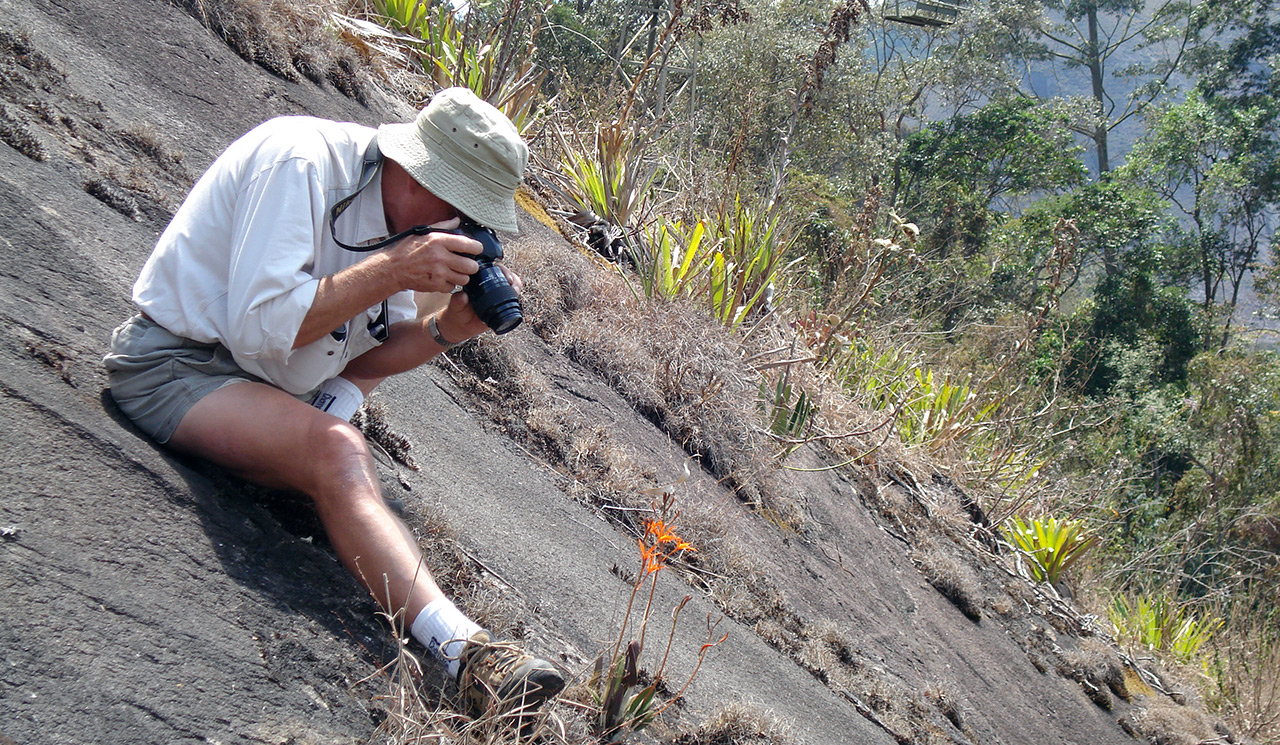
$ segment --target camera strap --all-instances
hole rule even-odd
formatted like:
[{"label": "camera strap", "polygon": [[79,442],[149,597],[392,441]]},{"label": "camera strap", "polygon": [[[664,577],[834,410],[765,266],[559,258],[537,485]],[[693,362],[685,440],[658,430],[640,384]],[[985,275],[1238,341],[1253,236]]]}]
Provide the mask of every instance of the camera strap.
[{"label": "camera strap", "polygon": [[376,134],[366,149],[363,159],[361,175],[355,191],[335,204],[329,211],[329,228],[334,241],[340,247],[350,251],[364,253],[381,249],[391,245],[410,235],[424,235],[435,232],[458,234],[458,231],[422,226],[415,226],[391,236],[357,246],[343,242],[336,234],[336,221],[355,199],[372,181],[383,161]]},{"label": "camera strap", "polygon": [[[336,220],[353,202],[356,197],[370,184],[377,173],[383,160],[375,133],[363,156],[361,175],[355,191],[335,204],[329,211],[329,228],[334,241],[341,248],[356,252],[370,252],[387,246],[414,232],[416,228],[367,245],[356,246],[345,243],[338,238],[335,227]],[[380,344],[389,337],[388,312],[388,301],[383,299],[378,316],[367,324],[367,330]],[[333,332],[335,337],[341,330]]]}]

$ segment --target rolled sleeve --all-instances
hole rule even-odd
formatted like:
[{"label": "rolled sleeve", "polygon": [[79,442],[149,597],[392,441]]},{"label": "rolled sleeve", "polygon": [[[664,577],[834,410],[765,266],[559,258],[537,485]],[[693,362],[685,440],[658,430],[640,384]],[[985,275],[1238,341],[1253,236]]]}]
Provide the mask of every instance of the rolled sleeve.
[{"label": "rolled sleeve", "polygon": [[417,308],[413,291],[403,291],[392,295],[388,300],[389,326],[400,322],[417,318]]},{"label": "rolled sleeve", "polygon": [[237,358],[286,363],[293,350],[293,343],[316,294],[320,281],[310,274],[317,248],[317,235],[321,235],[325,202],[321,182],[312,164],[297,158],[278,162],[250,177],[236,205],[233,223],[227,297],[228,325],[224,342]]}]

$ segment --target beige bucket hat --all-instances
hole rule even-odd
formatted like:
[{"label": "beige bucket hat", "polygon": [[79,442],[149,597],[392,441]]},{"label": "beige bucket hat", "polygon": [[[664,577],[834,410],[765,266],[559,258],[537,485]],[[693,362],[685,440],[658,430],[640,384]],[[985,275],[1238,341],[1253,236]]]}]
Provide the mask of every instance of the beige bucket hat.
[{"label": "beige bucket hat", "polygon": [[528,149],[510,120],[495,107],[479,98],[467,88],[457,87],[443,90],[434,96],[413,122],[381,125],[377,134],[380,151],[404,168],[417,182],[476,222],[487,227],[508,232],[517,231],[514,196],[528,162]]}]

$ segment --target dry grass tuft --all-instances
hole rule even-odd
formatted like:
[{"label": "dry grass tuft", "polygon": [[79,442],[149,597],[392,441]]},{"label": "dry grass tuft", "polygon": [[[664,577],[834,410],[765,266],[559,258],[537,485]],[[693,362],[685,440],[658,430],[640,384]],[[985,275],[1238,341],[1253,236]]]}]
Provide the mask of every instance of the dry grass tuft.
[{"label": "dry grass tuft", "polygon": [[1224,741],[1200,711],[1160,698],[1151,701],[1145,710],[1126,715],[1119,720],[1121,727],[1132,736],[1152,745],[1197,745]]},{"label": "dry grass tuft", "polygon": [[385,410],[377,401],[369,400],[351,418],[351,423],[361,431],[369,442],[378,446],[397,462],[413,470],[418,470],[418,466],[410,454],[411,444],[407,438],[393,430]]},{"label": "dry grass tuft", "polygon": [[38,162],[42,162],[48,159],[48,153],[37,137],[19,120],[10,116],[6,109],[0,104],[0,141],[6,144],[29,158]]},{"label": "dry grass tuft", "polygon": [[965,711],[959,702],[945,691],[939,684],[933,684],[926,687],[923,692],[925,700],[932,704],[937,711],[958,730],[968,735],[970,740],[977,742],[976,738],[971,731],[967,729]]},{"label": "dry grass tuft", "polygon": [[83,186],[84,191],[112,209],[133,220],[138,220],[142,217],[136,200],[110,178],[93,178],[86,181]]},{"label": "dry grass tuft", "polygon": [[796,741],[791,726],[770,711],[742,702],[732,702],[718,709],[701,724],[695,732],[681,735],[670,741],[670,745],[790,745]]},{"label": "dry grass tuft", "polygon": [[299,82],[304,78],[322,86],[327,81],[345,95],[367,105],[367,89],[362,80],[368,72],[368,65],[330,31],[329,13],[346,8],[335,1],[301,4],[280,0],[182,0],[181,5],[194,17],[224,40],[240,57],[289,82]]},{"label": "dry grass tuft", "polygon": [[[708,472],[735,491],[739,498],[784,527],[796,531],[803,523],[803,499],[777,467],[770,443],[760,431],[756,379],[720,326],[695,308],[677,303],[640,305],[615,295],[595,295],[589,305],[569,317],[555,340],[571,359],[603,378],[638,411],[694,455]],[[625,324],[618,322],[629,314],[633,317]]]},{"label": "dry grass tuft", "polygon": [[552,338],[562,327],[570,315],[586,307],[597,293],[618,290],[617,284],[596,279],[599,271],[587,257],[576,252],[564,250],[563,245],[525,244],[511,252],[507,260],[514,271],[530,281],[526,283],[521,298],[527,324],[543,338]]},{"label": "dry grass tuft", "polygon": [[912,559],[929,583],[951,602],[969,619],[976,622],[981,620],[983,602],[978,582],[972,569],[947,554],[934,541],[924,541],[911,554]]},{"label": "dry grass tuft", "polygon": [[1087,696],[1102,709],[1111,710],[1114,705],[1112,691],[1123,698],[1127,690],[1124,682],[1123,667],[1115,650],[1095,639],[1085,639],[1079,649],[1065,649],[1059,654],[1057,669],[1060,674],[1079,683]]},{"label": "dry grass tuft", "polygon": [[762,432],[758,400],[759,376],[744,363],[742,346],[702,309],[681,302],[655,303],[641,301],[619,276],[600,271],[586,256],[557,247],[523,246],[513,256],[512,267],[526,279],[526,311],[531,326],[551,345],[605,381],[641,414],[700,460],[702,467],[735,491],[738,497],[784,528],[798,530],[803,522],[803,498],[774,461],[772,445]]},{"label": "dry grass tuft", "polygon": [[185,156],[184,152],[171,150],[163,141],[160,134],[152,127],[146,124],[135,124],[118,134],[131,148],[150,159],[162,169],[180,181],[190,181],[191,177],[183,163]]}]

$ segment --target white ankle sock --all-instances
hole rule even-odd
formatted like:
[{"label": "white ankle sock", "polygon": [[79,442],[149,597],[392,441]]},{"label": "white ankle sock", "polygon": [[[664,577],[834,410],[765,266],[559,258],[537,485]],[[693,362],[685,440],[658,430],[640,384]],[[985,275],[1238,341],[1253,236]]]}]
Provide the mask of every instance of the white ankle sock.
[{"label": "white ankle sock", "polygon": [[342,377],[335,377],[324,382],[311,400],[311,406],[344,420],[348,422],[360,407],[364,399],[364,395],[355,384]]},{"label": "white ankle sock", "polygon": [[427,605],[414,620],[411,626],[411,633],[414,638],[426,647],[430,653],[446,665],[447,673],[455,678],[460,667],[457,658],[468,639],[475,633],[481,630],[481,627],[469,619],[447,598],[442,597]]}]

